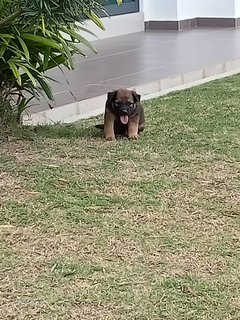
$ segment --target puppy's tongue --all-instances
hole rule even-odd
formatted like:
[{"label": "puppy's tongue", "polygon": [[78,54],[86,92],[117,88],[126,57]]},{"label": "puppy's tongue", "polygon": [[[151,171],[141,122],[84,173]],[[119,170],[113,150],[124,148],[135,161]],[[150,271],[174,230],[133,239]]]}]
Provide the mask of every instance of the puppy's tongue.
[{"label": "puppy's tongue", "polygon": [[126,115],[124,115],[120,117],[120,119],[123,124],[127,124],[128,122],[128,116]]}]

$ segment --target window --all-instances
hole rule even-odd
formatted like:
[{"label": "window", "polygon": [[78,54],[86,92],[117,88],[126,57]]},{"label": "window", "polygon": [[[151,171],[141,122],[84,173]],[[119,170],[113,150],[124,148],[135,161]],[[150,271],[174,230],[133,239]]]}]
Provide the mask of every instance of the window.
[{"label": "window", "polygon": [[107,11],[110,16],[117,15],[119,15],[129,13],[138,12],[139,10],[139,0],[123,0],[123,4],[119,6],[117,5],[115,0],[105,0],[105,6]]}]

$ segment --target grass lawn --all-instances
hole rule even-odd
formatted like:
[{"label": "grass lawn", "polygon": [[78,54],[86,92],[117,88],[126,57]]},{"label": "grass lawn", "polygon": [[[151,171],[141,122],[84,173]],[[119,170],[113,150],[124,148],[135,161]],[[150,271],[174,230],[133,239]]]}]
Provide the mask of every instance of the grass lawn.
[{"label": "grass lawn", "polygon": [[29,320],[37,319],[120,320],[132,319],[141,320],[181,320],[240,320],[240,76],[228,78],[145,102],[147,125],[146,132],[136,141],[120,140],[116,142],[105,142],[98,130],[91,126],[103,118],[101,117],[88,120],[76,125],[39,128],[33,132],[29,128],[18,131],[23,139],[17,139],[16,134],[4,133],[1,138],[0,159],[0,191],[1,201],[0,224],[0,319]]}]

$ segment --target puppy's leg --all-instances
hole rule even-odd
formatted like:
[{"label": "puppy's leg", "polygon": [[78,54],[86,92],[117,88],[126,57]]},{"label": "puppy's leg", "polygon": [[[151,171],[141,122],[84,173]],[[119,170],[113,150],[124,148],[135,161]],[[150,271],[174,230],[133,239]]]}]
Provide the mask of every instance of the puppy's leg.
[{"label": "puppy's leg", "polygon": [[106,109],[104,117],[104,135],[107,140],[115,140],[114,126],[115,118],[114,114],[107,109]]},{"label": "puppy's leg", "polygon": [[133,117],[135,118],[129,119],[128,134],[128,138],[131,139],[137,139],[138,137],[139,122],[139,118],[137,117]]},{"label": "puppy's leg", "polygon": [[138,133],[140,133],[144,131],[145,127],[145,123],[141,123],[143,124],[139,124],[138,131]]}]

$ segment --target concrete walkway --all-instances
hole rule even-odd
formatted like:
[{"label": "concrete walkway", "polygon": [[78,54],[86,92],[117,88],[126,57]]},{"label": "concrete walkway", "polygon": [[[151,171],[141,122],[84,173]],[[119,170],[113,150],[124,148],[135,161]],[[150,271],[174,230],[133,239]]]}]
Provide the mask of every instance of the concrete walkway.
[{"label": "concrete walkway", "polygon": [[149,31],[93,42],[98,51],[97,55],[85,49],[88,55],[87,59],[78,55],[75,59],[75,71],[70,71],[65,68],[53,70],[47,74],[60,83],[53,83],[54,94],[56,101],[56,107],[50,111],[44,100],[30,109],[31,117],[24,117],[26,123],[50,123],[58,121],[70,122],[78,119],[97,114],[103,111],[106,92],[121,87],[135,87],[141,95],[153,93],[214,76],[240,68],[240,29],[195,29],[181,32],[169,31]]}]

